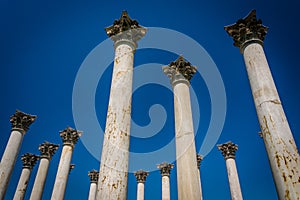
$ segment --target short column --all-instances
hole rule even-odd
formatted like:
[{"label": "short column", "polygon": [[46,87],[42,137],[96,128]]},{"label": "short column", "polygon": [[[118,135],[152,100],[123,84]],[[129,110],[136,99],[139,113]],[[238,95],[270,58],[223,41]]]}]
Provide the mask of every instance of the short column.
[{"label": "short column", "polygon": [[173,87],[174,98],[174,102],[176,142],[176,157],[177,175],[178,197],[179,200],[199,200],[201,196],[200,189],[200,185],[198,175],[196,156],[196,150],[194,138],[194,132],[192,114],[189,88],[191,79],[196,72],[196,67],[193,66],[188,62],[180,55],[176,61],[172,62],[167,66],[163,67],[164,73],[168,76]]},{"label": "short column", "polygon": [[232,200],[241,200],[243,199],[240,186],[237,170],[235,160],[235,154],[238,148],[239,147],[235,144],[229,141],[229,142],[219,145],[217,145],[218,149],[220,150],[226,161],[227,172],[228,176],[229,183],[231,195]]},{"label": "short column", "polygon": [[39,145],[39,150],[41,154],[40,156],[40,160],[39,167],[37,173],[32,190],[30,197],[30,200],[41,200],[48,171],[50,161],[57,150],[59,146],[60,145],[49,143],[50,142],[45,142]]},{"label": "short column", "polygon": [[30,125],[35,121],[36,117],[22,112],[18,110],[17,110],[14,115],[10,116],[10,120],[12,128],[11,130],[11,134],[4,152],[0,163],[0,200],[4,199],[4,198],[10,178],[17,158],[18,156],[21,145],[23,138],[23,137],[29,128]]},{"label": "short column", "polygon": [[97,183],[99,178],[99,172],[95,170],[90,171],[88,173],[89,178],[90,176],[90,186],[88,200],[95,200],[96,198],[97,187]]},{"label": "short column", "polygon": [[63,143],[63,147],[59,164],[56,177],[52,194],[51,199],[54,200],[63,200],[66,188],[68,177],[70,170],[70,164],[73,152],[74,146],[77,142],[82,133],[70,127],[67,127],[66,129],[60,132],[60,135],[62,139]]},{"label": "short column", "polygon": [[144,184],[146,180],[146,178],[149,174],[148,172],[141,170],[134,172],[135,178],[136,176],[137,184],[137,200],[144,200]]},{"label": "short column", "polygon": [[39,156],[34,155],[30,153],[25,153],[27,154],[22,155],[21,159],[23,164],[23,166],[21,174],[17,187],[13,200],[23,200],[26,192],[30,176],[32,169],[36,163],[39,158]]},{"label": "short column", "polygon": [[162,176],[162,200],[170,200],[170,174],[171,170],[174,166],[173,164],[169,164],[165,162],[158,165],[157,166],[159,170],[160,168],[160,172]]}]

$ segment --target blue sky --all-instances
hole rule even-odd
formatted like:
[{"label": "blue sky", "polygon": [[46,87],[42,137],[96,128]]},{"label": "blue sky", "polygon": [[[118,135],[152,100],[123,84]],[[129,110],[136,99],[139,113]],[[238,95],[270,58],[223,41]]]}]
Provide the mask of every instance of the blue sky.
[{"label": "blue sky", "polygon": [[[2,156],[10,134],[9,116],[17,109],[39,116],[25,136],[9,186],[6,199],[12,199],[20,176],[22,164],[19,156],[27,152],[39,154],[38,145],[46,140],[53,143],[62,144],[59,132],[68,126],[75,127],[74,113],[72,107],[72,98],[75,81],[83,62],[94,49],[108,38],[103,28],[111,25],[121,14],[122,10],[127,10],[130,16],[146,27],[160,27],[176,31],[190,37],[204,48],[216,65],[223,82],[226,94],[226,118],[217,144],[231,140],[239,145],[236,160],[244,199],[276,199],[276,193],[263,141],[257,134],[260,130],[243,59],[238,48],[234,47],[232,40],[222,28],[245,16],[253,9],[257,9],[257,15],[269,29],[265,42],[265,52],[298,148],[300,144],[300,134],[299,115],[300,111],[298,47],[300,43],[298,37],[299,30],[298,1],[286,1],[277,3],[273,1],[196,1],[192,0],[182,1],[118,1],[51,1],[44,2],[31,0],[27,1],[11,1],[5,0],[0,2],[0,53],[0,90],[2,94],[0,109],[0,129],[1,135],[0,156]],[[137,127],[150,126],[158,116],[165,120],[160,129],[149,128],[154,132],[140,133],[133,130],[135,137],[131,138],[130,151],[141,155],[130,162],[132,168],[138,170],[140,166],[138,161],[146,153],[157,151],[171,143],[174,136],[173,93],[163,85],[158,84],[159,78],[136,89],[133,94],[132,118]],[[204,199],[230,199],[230,195],[224,159],[216,147],[205,156],[201,166],[201,175]],[[99,156],[95,158],[87,149],[81,139],[75,147],[72,162],[76,165],[69,177],[65,199],[87,199],[89,187],[88,170],[99,169]],[[194,118],[200,118],[200,122],[195,124],[196,146],[199,151],[210,124],[223,123],[219,121],[211,121],[212,109],[210,93],[202,72],[206,67],[201,62],[192,64],[198,66],[198,72],[191,82],[191,88],[195,91],[197,103],[193,103]],[[179,55],[160,49],[138,49],[135,55],[135,81],[153,76],[158,78],[162,74],[145,74],[146,64],[155,63],[160,65],[149,64],[157,69],[176,59]],[[112,63],[105,67],[97,84],[94,99],[98,126],[104,129],[112,69]],[[169,154],[163,154],[161,158],[149,161],[149,174],[145,187],[145,199],[161,199],[161,177],[158,171],[152,171],[161,159],[170,160],[175,151],[175,146]],[[50,199],[61,151],[61,147],[51,161],[43,199]],[[136,199],[136,179],[130,172],[128,186],[128,199]],[[171,171],[171,199],[177,199],[176,167]],[[100,62],[114,56],[112,45],[98,58]],[[38,165],[33,169],[25,199],[29,197]],[[92,138],[95,133],[100,139],[102,133],[81,129],[86,138]],[[190,48],[187,44],[178,39],[177,48]],[[90,84],[88,78],[80,90],[90,90],[86,86]],[[149,109],[154,111],[153,119],[148,115]],[[101,149],[101,145],[97,143],[91,149]],[[168,38],[160,38],[154,46]],[[84,118],[88,127],[90,122],[90,118]],[[167,76],[163,81],[168,82]],[[88,105],[90,102],[81,102]]]}]

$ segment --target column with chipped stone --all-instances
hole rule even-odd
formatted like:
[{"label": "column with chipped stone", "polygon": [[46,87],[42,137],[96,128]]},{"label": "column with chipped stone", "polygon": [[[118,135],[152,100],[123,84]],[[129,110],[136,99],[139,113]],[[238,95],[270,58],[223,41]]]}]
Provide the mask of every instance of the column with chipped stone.
[{"label": "column with chipped stone", "polygon": [[136,178],[137,182],[137,200],[144,200],[144,186],[146,179],[146,178],[149,174],[148,172],[141,170],[137,171],[134,174]]},{"label": "column with chipped stone", "polygon": [[230,141],[229,142],[219,145],[217,145],[218,149],[220,150],[226,161],[226,165],[229,183],[231,195],[232,200],[243,200],[242,195],[239,180],[236,166],[235,159],[235,154],[238,148],[238,146]]},{"label": "column with chipped stone", "polygon": [[160,168],[160,172],[162,176],[162,200],[170,200],[170,174],[171,170],[174,166],[173,164],[169,164],[169,163],[164,162],[158,165],[157,166],[159,170]]},{"label": "column with chipped stone", "polygon": [[99,172],[95,170],[90,171],[88,173],[89,178],[90,176],[90,186],[88,200],[95,200],[96,196],[97,188],[97,184],[99,176]]},{"label": "column with chipped stone", "polygon": [[82,133],[82,132],[76,130],[70,127],[68,127],[64,130],[59,132],[62,139],[63,145],[63,147],[57,172],[53,190],[52,193],[51,199],[54,200],[63,200],[64,198],[67,183],[68,177],[70,170],[70,164],[73,152],[74,147]]},{"label": "column with chipped stone", "polygon": [[203,199],[202,188],[201,181],[201,177],[200,168],[202,160],[203,160],[203,156],[199,154],[198,153],[196,158],[197,160],[198,174],[199,179],[200,191],[201,196],[200,197],[201,200]]},{"label": "column with chipped stone", "polygon": [[4,152],[0,163],[0,200],[4,199],[4,198],[10,178],[17,158],[19,153],[23,138],[25,134],[29,128],[30,125],[35,121],[36,117],[22,112],[18,110],[17,110],[14,115],[13,114],[10,118],[11,126],[12,124],[11,134]]},{"label": "column with chipped stone", "polygon": [[190,200],[199,200],[201,196],[200,189],[200,184],[198,176],[197,164],[196,157],[196,151],[194,137],[193,123],[189,88],[191,79],[196,72],[196,67],[193,66],[188,62],[181,56],[174,62],[172,62],[167,66],[163,67],[163,71],[170,79],[173,88],[174,98],[175,123],[176,141],[176,159],[177,173],[178,195],[178,199],[181,200],[189,199]]},{"label": "column with chipped stone", "polygon": [[261,20],[256,18],[256,12],[254,9],[249,15],[244,18],[239,20],[235,24],[224,27],[225,29],[230,36],[233,37],[234,42],[234,46],[239,47],[244,58],[256,109],[264,141],[268,155],[279,199],[300,199],[300,158],[298,150],[290,128],[281,103],[264,51],[263,46],[263,42],[268,28],[263,25]]},{"label": "column with chipped stone", "polygon": [[30,153],[27,153],[23,155],[22,154],[21,158],[23,165],[21,174],[17,187],[16,191],[14,195],[14,200],[23,200],[26,192],[30,176],[32,169],[36,163],[39,158],[39,156],[34,155]]},{"label": "column with chipped stone", "polygon": [[131,110],[132,86],[134,53],[137,46],[137,41],[145,35],[146,29],[139,25],[137,21],[131,19],[124,10],[120,19],[114,21],[114,24],[106,29],[108,36],[114,41],[115,55],[112,79],[111,84],[105,131],[101,157],[100,170],[96,199],[100,200],[105,199],[118,199],[125,200],[127,196],[128,167],[130,134]]},{"label": "column with chipped stone", "polygon": [[32,190],[30,197],[30,200],[41,200],[44,189],[46,179],[48,172],[49,165],[50,161],[57,150],[59,146],[60,145],[49,143],[50,142],[45,142],[39,145],[40,157],[40,161],[37,173]]}]

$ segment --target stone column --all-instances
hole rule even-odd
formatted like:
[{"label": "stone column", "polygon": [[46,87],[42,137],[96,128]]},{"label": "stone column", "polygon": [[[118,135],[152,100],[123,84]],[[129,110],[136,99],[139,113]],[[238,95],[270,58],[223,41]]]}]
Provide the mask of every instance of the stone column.
[{"label": "stone column", "polygon": [[11,126],[12,124],[11,134],[4,152],[0,163],[0,200],[4,199],[4,198],[10,178],[20,149],[23,138],[23,137],[29,128],[30,125],[35,121],[36,117],[22,112],[18,110],[17,110],[14,115],[13,114],[10,118]]},{"label": "stone column", "polygon": [[39,150],[41,154],[40,156],[40,160],[39,167],[37,173],[32,190],[30,197],[30,200],[41,200],[48,171],[50,161],[57,150],[59,146],[60,145],[49,143],[50,142],[45,142],[39,145]]},{"label": "stone column", "polygon": [[39,158],[40,157],[29,153],[27,153],[23,155],[22,154],[21,158],[23,165],[22,171],[21,174],[17,187],[13,200],[23,200],[25,195],[26,190],[28,185],[29,180],[32,169],[36,163]]},{"label": "stone column", "polygon": [[158,165],[157,166],[159,170],[160,168],[160,172],[162,176],[162,200],[170,200],[170,174],[171,170],[174,166],[173,164],[169,164],[165,162],[164,162]]},{"label": "stone column", "polygon": [[197,160],[198,174],[199,179],[200,191],[201,196],[200,197],[201,200],[203,199],[202,189],[201,180],[201,176],[200,171],[201,161],[203,160],[203,156],[199,154],[197,154],[196,158]]},{"label": "stone column", "polygon": [[114,65],[110,93],[104,138],[103,144],[97,193],[97,200],[103,200],[118,199],[125,200],[127,196],[128,162],[129,154],[130,130],[131,114],[132,83],[133,73],[133,67],[134,53],[137,45],[137,41],[145,35],[146,29],[140,26],[136,20],[131,20],[126,11],[124,11],[120,19],[114,21],[114,24],[106,29],[107,35],[114,41],[115,53]]},{"label": "stone column", "polygon": [[137,187],[137,200],[144,200],[144,184],[146,180],[146,178],[149,174],[148,172],[141,170],[138,171],[133,174],[136,176],[137,184],[138,182]]},{"label": "stone column", "polygon": [[88,173],[89,178],[90,176],[90,186],[88,200],[95,200],[96,196],[97,188],[97,184],[99,176],[99,172],[95,170],[90,171]]},{"label": "stone column", "polygon": [[242,195],[239,180],[236,166],[235,159],[235,152],[237,151],[238,147],[237,145],[229,141],[229,142],[219,145],[217,145],[219,150],[220,150],[226,161],[226,165],[227,169],[229,183],[231,195],[232,200],[243,200]]},{"label": "stone column", "polygon": [[53,190],[51,198],[51,200],[63,200],[66,188],[68,177],[70,170],[70,164],[73,152],[74,146],[77,142],[82,133],[82,132],[76,130],[70,127],[68,127],[64,130],[59,132],[62,139],[63,145],[63,147],[57,172]]},{"label": "stone column", "polygon": [[178,200],[187,200],[185,199],[194,200],[199,200],[201,196],[200,189],[200,185],[198,175],[194,137],[193,123],[190,99],[190,93],[189,91],[190,81],[192,77],[196,72],[196,68],[188,62],[181,56],[174,62],[172,62],[167,66],[163,67],[163,71],[170,79],[171,83],[173,87],[174,99],[175,122],[176,140],[176,159],[177,173],[178,195]]},{"label": "stone column", "polygon": [[242,54],[243,54],[254,100],[259,121],[261,128],[264,141],[268,155],[279,199],[300,199],[300,157],[291,131],[280,100],[263,48],[263,42],[268,29],[263,25],[261,20],[256,18],[256,13],[255,10],[243,19],[238,20],[235,24],[225,27],[225,29],[229,35],[233,37],[234,45],[240,48]]}]

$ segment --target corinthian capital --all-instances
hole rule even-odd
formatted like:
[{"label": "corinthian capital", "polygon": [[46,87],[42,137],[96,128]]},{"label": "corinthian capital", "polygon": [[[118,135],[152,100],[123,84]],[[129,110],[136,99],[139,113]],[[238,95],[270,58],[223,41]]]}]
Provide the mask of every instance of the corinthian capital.
[{"label": "corinthian capital", "polygon": [[108,36],[115,42],[121,40],[129,40],[135,43],[143,37],[146,33],[147,29],[139,25],[139,24],[136,20],[132,20],[129,16],[127,12],[128,11],[123,11],[121,16],[120,19],[114,21],[113,25],[109,26],[110,27],[105,28],[105,30]]},{"label": "corinthian capital", "polygon": [[54,155],[57,150],[59,146],[60,145],[49,143],[50,142],[45,142],[39,145],[39,150],[41,154],[41,158],[45,158],[49,160],[51,160],[53,155]]},{"label": "corinthian capital", "polygon": [[157,168],[160,169],[160,172],[162,176],[170,176],[171,169],[175,166],[173,164],[169,164],[169,163],[164,162],[162,163],[157,165]]},{"label": "corinthian capital", "polygon": [[245,46],[246,45],[253,42],[257,42],[262,44],[267,33],[268,28],[262,24],[262,20],[261,19],[257,19],[255,10],[252,10],[245,18],[241,19],[239,19],[236,23],[232,25],[226,26],[224,28],[231,37],[233,38],[234,42],[234,46],[236,46],[240,48],[242,53]]},{"label": "corinthian capital", "polygon": [[217,145],[218,148],[221,152],[224,157],[225,160],[231,158],[235,159],[235,154],[238,149],[238,146],[230,141],[228,142],[223,144]]},{"label": "corinthian capital", "polygon": [[144,183],[146,181],[146,177],[150,174],[148,172],[141,170],[137,170],[139,171],[134,172],[134,174],[138,183]]},{"label": "corinthian capital", "polygon": [[98,181],[99,176],[99,172],[95,170],[90,171],[88,173],[89,178],[90,176],[90,182],[93,183],[97,183]]},{"label": "corinthian capital", "polygon": [[163,67],[163,72],[170,78],[171,82],[171,84],[173,84],[178,81],[184,81],[182,82],[190,81],[195,73],[196,73],[196,67],[191,65],[189,61],[188,63],[182,56],[179,56],[177,60],[172,62],[168,65]]},{"label": "corinthian capital", "polygon": [[13,129],[20,129],[24,132],[26,132],[28,130],[30,125],[34,122],[37,117],[38,116],[32,116],[34,115],[27,114],[18,110],[16,110],[15,114],[10,117],[10,119],[11,125]]},{"label": "corinthian capital", "polygon": [[23,168],[27,168],[31,170],[34,166],[36,163],[38,159],[39,161],[39,156],[29,153],[27,153],[23,155],[22,154],[21,159],[23,164]]},{"label": "corinthian capital", "polygon": [[60,130],[60,135],[62,139],[64,145],[71,145],[73,147],[77,142],[82,133],[82,132],[76,130],[70,127],[67,127],[67,128],[61,131]]}]

